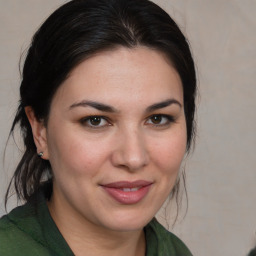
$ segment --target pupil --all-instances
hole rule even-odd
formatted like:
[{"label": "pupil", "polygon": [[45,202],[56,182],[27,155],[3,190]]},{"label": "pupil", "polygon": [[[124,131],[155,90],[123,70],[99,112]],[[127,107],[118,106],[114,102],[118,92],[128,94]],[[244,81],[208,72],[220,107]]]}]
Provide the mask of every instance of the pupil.
[{"label": "pupil", "polygon": [[159,116],[154,116],[152,117],[152,121],[154,124],[158,124],[161,123],[162,119],[162,117],[158,115]]},{"label": "pupil", "polygon": [[91,124],[94,125],[99,125],[101,121],[101,117],[92,117],[90,120]]}]

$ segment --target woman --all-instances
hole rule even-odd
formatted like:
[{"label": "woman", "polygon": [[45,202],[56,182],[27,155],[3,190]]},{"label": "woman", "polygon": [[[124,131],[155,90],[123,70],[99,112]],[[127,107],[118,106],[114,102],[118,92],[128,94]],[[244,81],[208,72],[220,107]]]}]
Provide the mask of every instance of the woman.
[{"label": "woman", "polygon": [[14,175],[13,180],[18,197],[25,200],[26,204],[15,209],[0,220],[0,255],[161,255],[191,255],[186,246],[176,237],[161,226],[154,217],[168,196],[176,197],[179,186],[179,168],[185,153],[189,151],[193,139],[196,84],[195,70],[188,44],[185,38],[173,20],[158,6],[147,0],[73,0],[62,6],[49,17],[34,36],[24,64],[22,81],[20,89],[20,104],[11,131],[19,124],[23,135],[25,151]]}]

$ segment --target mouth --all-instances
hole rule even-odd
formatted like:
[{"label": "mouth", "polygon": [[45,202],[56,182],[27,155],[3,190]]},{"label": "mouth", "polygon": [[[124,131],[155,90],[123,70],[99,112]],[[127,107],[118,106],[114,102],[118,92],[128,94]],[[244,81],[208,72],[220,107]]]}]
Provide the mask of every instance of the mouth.
[{"label": "mouth", "polygon": [[125,204],[127,205],[134,204],[138,203],[144,199],[148,193],[153,183],[148,181],[140,180],[132,182],[126,181],[122,181],[101,185],[104,190],[107,194],[109,196],[117,202],[121,204]]}]

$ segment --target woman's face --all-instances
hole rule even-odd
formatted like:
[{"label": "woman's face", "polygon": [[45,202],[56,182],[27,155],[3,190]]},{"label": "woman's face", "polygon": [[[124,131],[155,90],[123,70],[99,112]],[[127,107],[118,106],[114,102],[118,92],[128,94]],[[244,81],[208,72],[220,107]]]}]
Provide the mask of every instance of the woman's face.
[{"label": "woman's face", "polygon": [[80,221],[113,230],[125,231],[140,229],[148,223],[159,209],[173,188],[186,147],[186,125],[183,104],[183,91],[180,77],[162,54],[154,50],[144,47],[139,47],[131,49],[121,47],[114,50],[102,52],[86,60],[77,66],[57,91],[52,102],[47,127],[45,131],[46,137],[44,157],[50,161],[54,175],[52,205],[60,209],[63,214]]}]

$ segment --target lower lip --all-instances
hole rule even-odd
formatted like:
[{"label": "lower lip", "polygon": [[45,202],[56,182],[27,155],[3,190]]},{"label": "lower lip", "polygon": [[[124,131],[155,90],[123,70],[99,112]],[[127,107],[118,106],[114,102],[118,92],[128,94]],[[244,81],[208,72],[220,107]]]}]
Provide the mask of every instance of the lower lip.
[{"label": "lower lip", "polygon": [[149,186],[144,186],[139,189],[136,191],[132,191],[126,192],[120,189],[108,187],[104,187],[103,185],[104,190],[107,191],[108,194],[118,202],[122,204],[126,204],[127,205],[139,203],[147,194],[148,193],[151,186],[152,185],[147,185]]}]

